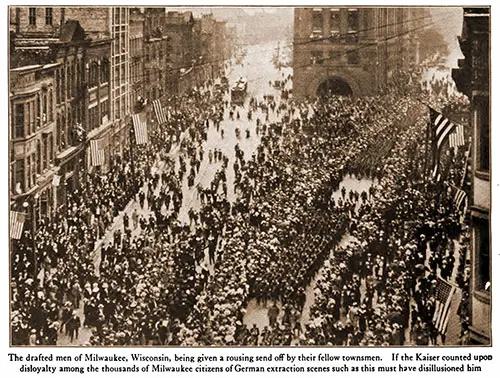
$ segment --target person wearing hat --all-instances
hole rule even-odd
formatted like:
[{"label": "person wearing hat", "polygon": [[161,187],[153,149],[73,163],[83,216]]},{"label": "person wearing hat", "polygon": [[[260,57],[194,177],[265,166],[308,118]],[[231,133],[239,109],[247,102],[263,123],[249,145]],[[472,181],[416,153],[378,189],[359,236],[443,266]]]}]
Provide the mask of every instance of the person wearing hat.
[{"label": "person wearing hat", "polygon": [[79,329],[81,326],[81,322],[80,318],[77,314],[76,310],[72,312],[72,316],[67,323],[66,327],[69,332],[70,342],[72,343],[74,338],[78,339],[79,335]]}]

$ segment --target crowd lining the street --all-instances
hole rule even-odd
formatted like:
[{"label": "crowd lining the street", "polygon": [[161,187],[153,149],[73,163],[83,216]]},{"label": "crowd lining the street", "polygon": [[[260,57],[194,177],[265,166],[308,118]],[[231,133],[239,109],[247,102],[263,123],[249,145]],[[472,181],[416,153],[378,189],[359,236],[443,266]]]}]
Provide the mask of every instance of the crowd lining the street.
[{"label": "crowd lining the street", "polygon": [[[262,99],[251,98],[243,108],[234,106],[208,84],[180,99],[169,98],[169,123],[150,128],[150,144],[136,147],[121,159],[115,159],[108,174],[90,173],[85,187],[69,196],[67,207],[57,211],[52,221],[41,220],[33,242],[28,230],[12,254],[12,343],[18,345],[56,345],[59,332],[64,330],[72,342],[82,325],[91,329],[91,345],[369,345],[436,344],[439,337],[432,323],[436,278],[452,279],[456,247],[460,249],[457,282],[465,293],[469,278],[464,257],[469,238],[451,201],[450,184],[459,181],[465,157],[451,153],[447,158],[445,183],[433,183],[423,176],[426,110],[416,97],[423,90],[403,77],[392,89],[370,98],[335,97],[299,102],[270,95]],[[255,123],[260,143],[253,156],[246,156],[236,143],[234,158],[216,150],[205,153],[203,144],[211,127],[225,138],[221,120],[229,118],[237,124],[241,116]],[[244,325],[246,306],[253,299],[269,308],[269,325],[262,329]],[[188,208],[189,223],[179,221],[185,184],[195,189],[200,209]],[[115,231],[112,242],[102,246],[98,268],[93,253],[97,244],[123,212],[123,227]],[[209,187],[196,184],[203,158],[218,167]],[[347,176],[372,180],[368,191],[347,191],[341,183]],[[302,319],[307,287],[314,283],[315,298],[307,319]],[[133,198],[150,216],[124,211]],[[34,278],[34,244],[43,279]],[[467,306],[462,305],[463,328],[467,329]],[[236,125],[237,138],[250,137],[250,130],[240,135]],[[411,340],[404,338],[407,327],[411,328]],[[83,304],[84,320],[76,313]],[[178,145],[178,155],[171,153]]]}]

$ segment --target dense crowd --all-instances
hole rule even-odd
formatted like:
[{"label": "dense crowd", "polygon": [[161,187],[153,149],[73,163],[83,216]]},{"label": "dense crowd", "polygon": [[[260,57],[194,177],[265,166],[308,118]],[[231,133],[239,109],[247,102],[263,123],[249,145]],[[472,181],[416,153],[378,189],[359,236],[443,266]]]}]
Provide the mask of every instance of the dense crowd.
[{"label": "dense crowd", "polygon": [[[137,345],[156,344],[187,345],[368,345],[437,344],[437,334],[432,322],[436,278],[450,279],[454,274],[455,247],[461,250],[457,279],[464,288],[468,284],[465,257],[466,239],[460,241],[461,229],[459,216],[450,198],[450,187],[461,179],[464,157],[450,153],[446,164],[448,171],[445,183],[433,183],[426,179],[423,164],[426,111],[416,97],[423,90],[401,73],[392,89],[373,97],[355,99],[342,97],[300,102],[271,95],[250,99],[246,108],[236,108],[225,99],[223,91],[216,91],[208,85],[179,99],[168,99],[169,123],[150,130],[150,144],[128,151],[124,158],[116,160],[107,174],[90,173],[87,186],[70,196],[67,207],[57,211],[54,222],[41,221],[33,242],[28,231],[14,249],[12,269],[12,316],[13,344],[56,344],[58,334],[63,328],[72,341],[82,325],[92,330],[91,345]],[[244,116],[254,127],[260,144],[250,157],[236,143],[233,157],[216,150],[203,151],[208,131],[213,128],[224,138],[221,121],[229,118],[236,123]],[[251,300],[269,308],[269,327],[246,326],[245,311]],[[123,211],[123,226],[115,231],[112,242],[102,246],[98,265],[92,251]],[[200,168],[204,159],[217,170],[208,188],[200,186]],[[364,191],[346,190],[341,183],[348,177],[367,180],[371,183]],[[195,188],[199,209],[195,210],[184,196],[184,188]],[[37,246],[38,265],[44,272],[43,280],[34,279],[33,245]],[[314,285],[314,304],[305,312],[306,287]],[[128,213],[124,211],[133,198],[144,211]],[[237,138],[250,138],[250,131],[240,134],[238,126],[234,127]],[[187,208],[188,222],[180,221],[182,209]],[[83,304],[84,320],[75,312]],[[464,329],[468,313],[463,305]],[[171,140],[176,140],[176,155],[172,150]],[[411,340],[406,339],[407,329],[411,327]],[[286,77],[281,87],[293,78]]]}]

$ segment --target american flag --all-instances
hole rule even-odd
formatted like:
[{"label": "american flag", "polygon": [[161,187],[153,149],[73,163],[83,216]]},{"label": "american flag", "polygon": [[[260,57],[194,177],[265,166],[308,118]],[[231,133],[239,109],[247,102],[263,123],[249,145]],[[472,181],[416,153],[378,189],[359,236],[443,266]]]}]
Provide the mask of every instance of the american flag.
[{"label": "american flag", "polygon": [[455,286],[452,285],[442,279],[438,277],[437,282],[435,297],[435,310],[433,318],[433,323],[440,334],[445,335],[450,315],[450,308],[451,300],[456,290]]},{"label": "american flag", "polygon": [[455,187],[454,203],[457,208],[459,208],[466,199],[467,195],[465,191],[459,188],[457,188]]},{"label": "american flag", "polygon": [[25,223],[26,214],[21,212],[11,211],[10,214],[10,238],[13,239],[20,239],[21,236],[23,231],[24,221]]},{"label": "american flag", "polygon": [[164,108],[162,108],[160,100],[159,101],[158,99],[153,101],[153,106],[156,117],[159,124],[162,124],[167,122],[167,116]]},{"label": "american flag", "polygon": [[148,141],[148,133],[146,121],[141,116],[141,114],[135,114],[132,116],[133,120],[134,131],[136,142],[138,145],[147,143]]},{"label": "american flag", "polygon": [[454,131],[449,134],[449,144],[450,148],[455,147],[455,148],[466,145],[465,144],[464,131],[464,129],[463,125],[457,124]]},{"label": "american flag", "polygon": [[441,147],[449,134],[455,129],[455,125],[447,118],[445,116],[431,108],[430,108],[430,116],[431,126],[433,141],[433,156],[434,164],[432,172],[432,176],[436,181],[440,180],[439,168]]},{"label": "american flag", "polygon": [[91,165],[94,166],[100,166],[104,164],[105,160],[104,150],[103,145],[103,139],[100,139],[96,140],[91,140],[90,143],[90,147]]}]

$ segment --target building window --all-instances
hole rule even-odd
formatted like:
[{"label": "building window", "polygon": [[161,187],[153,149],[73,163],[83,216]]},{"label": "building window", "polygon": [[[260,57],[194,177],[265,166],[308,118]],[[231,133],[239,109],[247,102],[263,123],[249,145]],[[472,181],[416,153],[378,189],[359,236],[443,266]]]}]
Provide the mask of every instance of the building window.
[{"label": "building window", "polygon": [[36,8],[29,8],[29,24],[32,25],[36,25]]},{"label": "building window", "polygon": [[340,34],[340,26],[341,28],[340,19],[340,9],[331,9],[330,12],[330,30],[331,34]]},{"label": "building window", "polygon": [[24,104],[16,104],[15,107],[15,130],[14,134],[15,138],[23,138],[25,135],[25,109]]},{"label": "building window", "polygon": [[37,140],[36,147],[36,172],[37,174],[41,174],[42,170],[42,153],[41,144],[40,140]]},{"label": "building window", "polygon": [[311,54],[310,61],[311,59],[311,64],[315,65],[316,64],[322,64],[323,62],[323,56],[322,51],[312,51]]},{"label": "building window", "polygon": [[45,124],[47,121],[47,101],[47,95],[48,94],[44,93],[42,99],[43,103],[42,101],[43,106],[42,119],[43,124]]},{"label": "building window", "polygon": [[313,32],[317,33],[321,33],[323,29],[323,21],[322,10],[320,9],[313,9],[312,18],[312,24]]},{"label": "building window", "polygon": [[[25,164],[24,159],[19,159],[21,160],[16,160],[15,165],[15,176],[16,186],[20,186],[19,187],[21,193],[26,191],[25,182]],[[17,193],[17,189],[15,189],[16,191]]]},{"label": "building window", "polygon": [[489,97],[478,97],[474,100],[476,104],[474,113],[475,117],[477,138],[476,136],[477,144],[477,149],[476,158],[477,170],[485,172],[489,172],[490,166],[490,142],[489,140],[490,136]]},{"label": "building window", "polygon": [[33,153],[31,158],[32,164],[33,165],[32,168],[31,172],[32,176],[32,184],[35,185],[36,185],[36,155],[37,154]]},{"label": "building window", "polygon": [[[109,112],[108,107],[108,101],[106,100],[100,104],[101,112],[101,123],[104,124],[108,117]],[[106,116],[106,120],[105,118]]]},{"label": "building window", "polygon": [[100,76],[101,74],[100,81],[102,83],[107,83],[109,80],[109,64],[108,60],[104,59],[101,63],[100,68]]},{"label": "building window", "polygon": [[115,119],[120,119],[120,98],[118,98],[117,100],[116,98],[115,105]]},{"label": "building window", "polygon": [[55,90],[56,94],[56,104],[59,104],[60,102],[60,74],[59,70],[56,70],[55,73],[55,78],[56,86]]},{"label": "building window", "polygon": [[489,223],[487,220],[479,219],[476,226],[474,227],[476,243],[476,257],[477,261],[475,263],[476,272],[475,289],[481,291],[485,290],[487,282],[490,282],[490,246]]},{"label": "building window", "polygon": [[[40,126],[41,122],[41,106],[40,95],[37,94],[35,98],[35,102],[36,120],[36,128],[37,130]],[[34,133],[34,130],[33,131]]]},{"label": "building window", "polygon": [[359,28],[359,13],[357,9],[348,9],[347,21],[348,25],[348,32],[357,32]]},{"label": "building window", "polygon": [[44,172],[46,170],[48,166],[49,156],[49,151],[48,140],[47,136],[44,136],[43,139],[43,168]]},{"label": "building window", "polygon": [[53,16],[52,14],[53,8],[45,8],[45,21],[46,25],[52,25],[53,21]]},{"label": "building window", "polygon": [[350,64],[354,65],[359,64],[359,52],[357,51],[349,51],[347,55],[348,60],[348,64]]},{"label": "building window", "polygon": [[32,184],[31,177],[31,158],[32,157],[28,156],[26,158],[26,164],[27,176],[28,180],[27,181],[27,185],[26,189],[27,189],[31,188]]},{"label": "building window", "polygon": [[61,134],[62,136],[61,120],[59,116],[58,115],[56,122],[56,144],[58,148],[59,149],[61,145]]},{"label": "building window", "polygon": [[51,88],[48,93],[49,102],[48,107],[48,113],[49,121],[52,122],[53,120],[53,92]]}]

